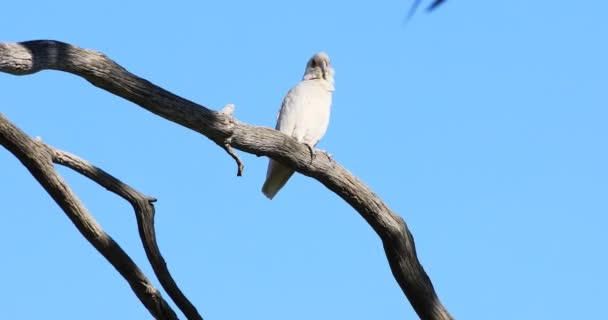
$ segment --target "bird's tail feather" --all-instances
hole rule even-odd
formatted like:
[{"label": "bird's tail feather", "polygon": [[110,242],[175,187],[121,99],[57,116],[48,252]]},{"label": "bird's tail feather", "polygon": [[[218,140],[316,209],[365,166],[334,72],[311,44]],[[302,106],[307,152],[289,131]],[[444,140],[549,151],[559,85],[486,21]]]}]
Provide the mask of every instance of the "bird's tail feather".
[{"label": "bird's tail feather", "polygon": [[288,168],[273,160],[270,160],[268,168],[267,177],[262,188],[263,194],[271,200],[286,183],[293,174],[295,170]]}]

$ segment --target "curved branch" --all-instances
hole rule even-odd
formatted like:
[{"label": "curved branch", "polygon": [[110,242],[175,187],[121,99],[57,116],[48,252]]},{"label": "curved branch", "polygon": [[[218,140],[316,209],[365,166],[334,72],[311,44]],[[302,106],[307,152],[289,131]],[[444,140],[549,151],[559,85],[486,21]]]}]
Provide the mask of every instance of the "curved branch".
[{"label": "curved branch", "polygon": [[132,260],[110,236],[106,234],[57,172],[52,163],[52,153],[47,149],[27,136],[0,113],[0,144],[17,157],[62,209],[80,232],[114,267],[127,281],[136,295],[149,311],[157,319],[166,319],[170,320],[177,319],[176,314],[162,297],[160,293]]},{"label": "curved branch", "polygon": [[118,195],[129,202],[133,206],[136,216],[139,234],[147,256],[162,286],[181,311],[183,312],[187,319],[202,320],[202,317],[194,306],[181,291],[171,275],[163,258],[160,252],[156,238],[154,225],[155,209],[152,203],[156,201],[156,199],[146,196],[128,185],[117,179],[103,170],[76,156],[38,141],[40,145],[47,149],[47,152],[51,155],[53,162],[70,168],[94,181],[108,190]]},{"label": "curved branch", "polygon": [[129,100],[153,113],[204,135],[222,147],[229,140],[232,147],[249,153],[271,157],[303,174],[316,179],[351,205],[370,225],[381,238],[393,275],[421,319],[453,319],[441,303],[429,278],[418,260],[413,238],[404,221],[361,181],[326,155],[317,157],[311,162],[307,147],[288,136],[269,128],[254,126],[240,122],[221,112],[215,112],[193,102],[180,97],[132,74],[101,53],[56,41],[41,40],[18,43],[0,43],[0,71],[17,75],[31,74],[46,69],[53,69],[67,72],[83,77],[94,85]]}]

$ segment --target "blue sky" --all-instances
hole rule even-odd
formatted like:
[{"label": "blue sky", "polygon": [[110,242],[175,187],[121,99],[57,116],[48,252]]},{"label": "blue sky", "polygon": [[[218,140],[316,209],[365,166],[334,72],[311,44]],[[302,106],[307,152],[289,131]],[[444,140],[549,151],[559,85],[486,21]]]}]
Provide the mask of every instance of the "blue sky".
[{"label": "blue sky", "polygon": [[[608,159],[608,61],[606,2],[597,1],[449,1],[432,14],[419,13],[405,27],[403,23],[410,1],[344,3],[312,0],[304,2],[252,1],[141,3],[105,1],[102,7],[66,1],[3,4],[0,41],[56,39],[103,52],[131,71],[175,93],[213,109],[234,102],[239,121],[272,127],[282,97],[301,77],[307,59],[318,50],[328,51],[337,74],[330,129],[319,145],[366,183],[406,220],[415,238],[420,258],[444,304],[457,319],[593,319],[607,300]],[[29,134],[86,159],[157,199],[158,240],[173,275],[206,319],[411,319],[416,316],[391,275],[379,238],[355,211],[316,181],[297,174],[272,202],[260,193],[268,159],[241,153],[245,166],[244,177],[236,178],[234,162],[222,150],[202,136],[153,115],[70,74],[48,71],[25,77],[0,74],[1,112]],[[11,154],[0,150],[0,248],[3,253],[0,319],[148,319],[148,313],[115,270],[84,240],[46,193]],[[154,277],[137,236],[134,216],[128,204],[82,177],[60,167],[61,172],[91,212],[150,277]]]}]

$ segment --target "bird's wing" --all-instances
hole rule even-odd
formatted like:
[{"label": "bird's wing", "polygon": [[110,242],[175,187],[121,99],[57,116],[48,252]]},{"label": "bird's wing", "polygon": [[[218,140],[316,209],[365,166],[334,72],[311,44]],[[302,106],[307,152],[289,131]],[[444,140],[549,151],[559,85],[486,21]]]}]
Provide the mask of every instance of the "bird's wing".
[{"label": "bird's wing", "polygon": [[[277,121],[275,129],[290,136],[294,136],[294,132],[297,124],[298,114],[298,110],[301,104],[299,101],[302,97],[299,93],[299,87],[301,83],[299,83],[287,93],[283,101],[277,117]],[[266,179],[262,188],[263,194],[271,200],[285,184],[295,171],[271,159],[270,160],[268,166]]]},{"label": "bird's wing", "polygon": [[298,111],[300,103],[301,96],[299,88],[301,84],[300,82],[298,85],[289,90],[289,91],[283,100],[282,104],[277,116],[277,121],[275,129],[288,135],[292,136],[295,129],[298,116]]}]

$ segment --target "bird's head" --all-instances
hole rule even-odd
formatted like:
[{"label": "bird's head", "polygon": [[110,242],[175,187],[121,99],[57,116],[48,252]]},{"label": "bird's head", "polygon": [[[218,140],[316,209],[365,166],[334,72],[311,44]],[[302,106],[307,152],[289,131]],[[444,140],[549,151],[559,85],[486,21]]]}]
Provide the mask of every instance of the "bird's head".
[{"label": "bird's head", "polygon": [[334,72],[330,65],[330,58],[326,53],[322,52],[318,52],[310,58],[307,64],[304,76],[304,80],[323,79],[327,80],[333,84],[333,80]]}]

